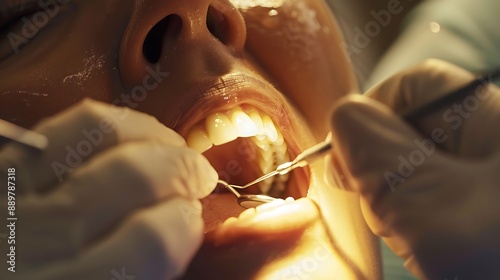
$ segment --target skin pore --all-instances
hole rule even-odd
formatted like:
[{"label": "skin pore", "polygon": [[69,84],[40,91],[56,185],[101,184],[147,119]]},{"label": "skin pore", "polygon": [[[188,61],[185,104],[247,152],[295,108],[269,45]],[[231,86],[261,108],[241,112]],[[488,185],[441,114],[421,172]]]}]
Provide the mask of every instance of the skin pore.
[{"label": "skin pore", "polygon": [[[324,138],[328,131],[326,120],[330,106],[341,96],[357,91],[351,68],[343,52],[339,31],[325,3],[319,0],[256,1],[226,1],[220,0],[172,1],[90,0],[54,1],[50,13],[36,1],[25,1],[37,12],[46,12],[48,21],[34,26],[36,36],[25,36],[26,22],[17,18],[33,20],[33,13],[29,10],[6,17],[4,21],[13,23],[2,29],[0,80],[0,118],[29,128],[42,119],[51,116],[86,97],[148,113],[187,139],[190,130],[212,113],[228,111],[238,106],[256,108],[271,118],[282,133],[292,156]],[[321,210],[321,219],[302,224],[297,216],[298,227],[279,232],[280,226],[290,226],[289,221],[276,220],[275,232],[267,228],[240,227],[237,221],[220,229],[220,224],[229,217],[236,217],[243,209],[235,203],[234,197],[217,191],[203,201],[206,232],[205,242],[189,268],[186,277],[196,279],[200,275],[223,273],[230,278],[274,277],[331,278],[333,274],[339,279],[380,278],[375,241],[362,219],[357,195],[336,190],[325,182],[322,162],[318,162],[310,168],[296,171],[291,177],[286,194],[298,198],[306,195],[314,200]],[[243,171],[232,179],[243,182],[258,175],[253,170],[257,160],[244,161],[241,157],[224,158],[220,155],[235,152],[229,144],[216,153],[205,153],[219,172],[223,172],[228,160],[236,160]],[[0,1],[3,13],[10,1]],[[309,205],[304,208],[313,213],[319,210]]]}]

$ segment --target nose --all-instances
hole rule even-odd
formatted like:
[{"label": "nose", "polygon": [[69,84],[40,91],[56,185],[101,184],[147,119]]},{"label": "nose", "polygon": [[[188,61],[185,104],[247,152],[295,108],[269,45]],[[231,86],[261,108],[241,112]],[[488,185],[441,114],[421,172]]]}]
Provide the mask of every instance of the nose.
[{"label": "nose", "polygon": [[184,80],[205,75],[217,76],[226,73],[230,67],[235,57],[240,55],[244,47],[246,36],[246,29],[244,21],[239,11],[232,6],[228,0],[186,0],[180,1],[160,0],[139,0],[134,2],[132,14],[126,28],[119,52],[119,69],[122,80],[126,85],[136,85],[148,74],[147,67],[156,67],[162,71],[173,73]]}]

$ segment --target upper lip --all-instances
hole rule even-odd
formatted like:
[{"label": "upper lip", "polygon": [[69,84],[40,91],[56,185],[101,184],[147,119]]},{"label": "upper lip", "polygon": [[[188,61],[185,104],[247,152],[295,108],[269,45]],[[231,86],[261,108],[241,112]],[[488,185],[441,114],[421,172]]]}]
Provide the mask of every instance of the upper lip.
[{"label": "upper lip", "polygon": [[291,107],[286,105],[287,101],[273,86],[257,77],[243,73],[232,73],[221,77],[197,84],[190,88],[182,98],[178,116],[172,128],[185,138],[190,129],[209,115],[213,113],[228,110],[241,105],[251,105],[269,116],[281,130],[286,141],[289,149],[290,156],[294,157],[301,151],[298,144],[292,134],[293,131],[289,116],[292,112]]}]

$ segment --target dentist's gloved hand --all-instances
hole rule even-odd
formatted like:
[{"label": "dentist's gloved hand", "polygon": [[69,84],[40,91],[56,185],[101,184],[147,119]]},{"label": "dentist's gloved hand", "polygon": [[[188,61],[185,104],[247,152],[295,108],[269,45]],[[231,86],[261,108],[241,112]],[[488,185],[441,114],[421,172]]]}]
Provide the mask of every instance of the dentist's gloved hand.
[{"label": "dentist's gloved hand", "polygon": [[[188,148],[180,136],[164,126],[151,116],[125,108],[119,108],[87,99],[60,114],[41,123],[34,129],[49,137],[49,147],[39,155],[16,144],[11,144],[0,152],[0,175],[6,186],[8,168],[16,168],[16,246],[15,256],[16,274],[6,271],[6,262],[2,261],[0,279],[170,279],[181,274],[201,244],[203,236],[203,224],[199,199],[209,194],[216,186],[217,174],[204,157]],[[2,187],[2,204],[6,203],[6,188]],[[2,240],[2,257],[6,255],[6,241]],[[8,208],[3,204],[2,212]]]},{"label": "dentist's gloved hand", "polygon": [[452,91],[472,81],[475,77],[465,70],[443,62],[431,60],[399,74],[377,85],[365,96],[358,95],[346,96],[334,109],[332,117],[333,145],[332,161],[338,171],[337,178],[342,179],[346,188],[360,193],[362,210],[366,220],[371,229],[385,241],[394,252],[405,260],[405,266],[416,275],[425,279],[500,279],[500,128],[500,89],[490,84],[480,87],[459,103],[444,108],[422,118],[414,125],[408,124],[396,113],[426,103]]}]

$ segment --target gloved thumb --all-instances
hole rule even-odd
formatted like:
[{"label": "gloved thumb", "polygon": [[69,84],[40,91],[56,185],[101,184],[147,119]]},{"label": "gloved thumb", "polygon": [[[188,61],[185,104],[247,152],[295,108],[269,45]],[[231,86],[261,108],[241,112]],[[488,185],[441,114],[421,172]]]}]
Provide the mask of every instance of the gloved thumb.
[{"label": "gloved thumb", "polygon": [[331,126],[333,137],[333,155],[337,160],[336,164],[346,178],[347,188],[358,192],[370,201],[383,194],[392,191],[414,173],[417,166],[422,164],[435,150],[434,142],[427,140],[422,140],[418,133],[398,115],[387,106],[367,97],[359,95],[349,95],[340,100],[334,108],[331,117]]}]

